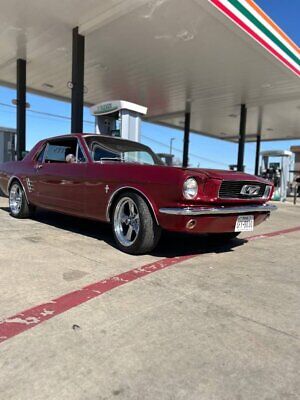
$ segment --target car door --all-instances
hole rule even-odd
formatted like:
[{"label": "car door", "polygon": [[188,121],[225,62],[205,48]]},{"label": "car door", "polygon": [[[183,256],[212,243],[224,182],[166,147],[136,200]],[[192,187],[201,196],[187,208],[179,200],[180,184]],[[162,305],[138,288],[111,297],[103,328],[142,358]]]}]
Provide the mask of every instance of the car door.
[{"label": "car door", "polygon": [[119,179],[119,170],[120,166],[115,169],[116,166],[113,160],[119,155],[112,151],[111,152],[108,146],[102,147],[96,140],[95,142],[92,137],[87,143],[85,138],[85,142],[91,157],[91,161],[87,173],[86,202],[86,217],[93,219],[106,220],[106,211],[108,202],[113,190],[114,190]]},{"label": "car door", "polygon": [[71,137],[52,140],[46,144],[42,161],[38,160],[35,167],[36,171],[35,184],[38,200],[38,204],[43,207],[80,216],[84,215],[85,207],[86,175],[87,159],[77,138]]}]

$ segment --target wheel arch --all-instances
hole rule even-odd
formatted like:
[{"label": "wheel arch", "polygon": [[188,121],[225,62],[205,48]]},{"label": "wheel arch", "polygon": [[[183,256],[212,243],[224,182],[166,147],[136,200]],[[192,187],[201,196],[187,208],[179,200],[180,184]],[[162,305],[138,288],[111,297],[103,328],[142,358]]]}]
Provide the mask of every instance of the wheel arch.
[{"label": "wheel arch", "polygon": [[109,223],[111,220],[112,214],[115,204],[117,200],[121,195],[122,193],[129,192],[135,193],[141,196],[149,207],[151,213],[157,225],[160,226],[160,225],[157,218],[153,204],[147,196],[140,190],[134,187],[128,186],[124,186],[114,191],[109,200],[106,211],[106,219]]},{"label": "wheel arch", "polygon": [[14,182],[18,182],[21,186],[25,195],[25,198],[28,205],[29,203],[27,193],[23,184],[21,180],[21,179],[16,176],[12,176],[9,180],[8,182],[7,189],[8,197],[9,195],[10,189],[13,183]]}]

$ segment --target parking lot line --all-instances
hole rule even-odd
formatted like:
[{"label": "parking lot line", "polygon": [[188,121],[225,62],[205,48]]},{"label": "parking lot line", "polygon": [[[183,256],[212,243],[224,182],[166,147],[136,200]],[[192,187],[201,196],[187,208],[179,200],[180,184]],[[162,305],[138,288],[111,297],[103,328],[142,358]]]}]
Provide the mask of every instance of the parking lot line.
[{"label": "parking lot line", "polygon": [[295,232],[300,230],[300,227],[298,226],[296,227],[290,228],[282,230],[276,231],[271,232],[263,234],[255,235],[244,238],[249,241],[266,238],[282,235]]},{"label": "parking lot line", "polygon": [[[115,288],[126,284],[148,275],[199,256],[198,254],[169,258],[165,258],[142,266],[108,278],[84,287],[75,291],[68,293],[46,303],[41,304],[13,316],[4,319],[0,321],[0,343],[1,343],[46,321],[73,308],[101,295]],[[300,231],[300,225],[292,228],[267,233],[258,235],[249,236],[243,239],[251,241],[282,235],[298,231]]]}]

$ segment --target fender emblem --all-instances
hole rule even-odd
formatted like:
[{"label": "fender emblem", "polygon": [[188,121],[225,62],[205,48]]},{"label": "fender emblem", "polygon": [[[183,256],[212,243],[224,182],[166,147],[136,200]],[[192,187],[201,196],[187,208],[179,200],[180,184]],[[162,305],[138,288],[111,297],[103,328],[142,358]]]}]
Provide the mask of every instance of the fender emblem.
[{"label": "fender emblem", "polygon": [[29,178],[26,178],[26,182],[29,193],[30,192],[34,191],[34,186],[32,182]]}]

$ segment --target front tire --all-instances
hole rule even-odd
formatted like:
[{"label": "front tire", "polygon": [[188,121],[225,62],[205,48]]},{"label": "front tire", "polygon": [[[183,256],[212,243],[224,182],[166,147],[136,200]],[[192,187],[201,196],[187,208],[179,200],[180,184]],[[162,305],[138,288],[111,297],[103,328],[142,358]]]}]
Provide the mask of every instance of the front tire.
[{"label": "front tire", "polygon": [[12,184],[9,191],[9,206],[11,215],[15,218],[22,219],[24,219],[30,217],[34,211],[34,207],[30,206],[27,201],[26,196],[23,189],[21,184],[16,181],[12,183]]},{"label": "front tire", "polygon": [[161,234],[161,230],[154,219],[147,203],[140,195],[132,192],[127,192],[120,196],[116,202],[113,212],[112,220],[114,237],[118,248],[125,253],[134,254],[144,254],[150,252],[157,244]]}]

